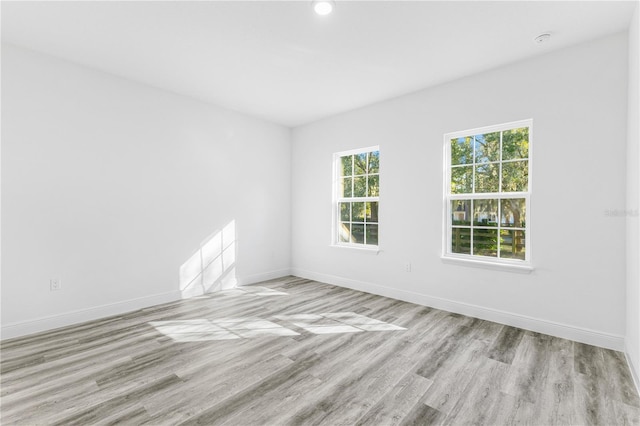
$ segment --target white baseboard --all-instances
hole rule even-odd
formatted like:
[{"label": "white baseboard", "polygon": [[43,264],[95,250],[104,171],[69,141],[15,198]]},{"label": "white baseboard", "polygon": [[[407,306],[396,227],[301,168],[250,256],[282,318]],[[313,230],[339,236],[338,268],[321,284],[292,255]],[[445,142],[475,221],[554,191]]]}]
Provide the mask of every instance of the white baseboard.
[{"label": "white baseboard", "polygon": [[121,314],[156,305],[174,301],[181,299],[181,291],[173,291],[165,293],[122,301],[98,306],[30,320],[5,324],[2,325],[0,333],[2,340],[36,333],[76,324],[84,322]]},{"label": "white baseboard", "polygon": [[[625,352],[624,337],[502,311],[412,292],[321,273],[292,268],[272,271],[239,278],[238,285],[248,285],[286,276],[292,275],[405,301],[521,328],[593,345]],[[22,336],[124,313],[182,299],[180,291],[171,292],[133,299],[26,321],[3,324],[0,330],[0,338],[5,339]],[[638,386],[638,373],[630,363],[634,379]]]},{"label": "white baseboard", "polygon": [[283,277],[287,276],[291,274],[291,269],[287,268],[282,269],[263,273],[255,274],[238,278],[238,284],[239,286],[255,284],[260,282]]},{"label": "white baseboard", "polygon": [[[3,324],[0,330],[0,339],[6,339],[24,336],[84,322],[121,314],[152,306],[183,299],[183,294],[177,290],[171,292],[142,297],[64,313],[25,321]],[[272,279],[286,276],[291,273],[289,268],[241,277],[237,278],[237,285],[248,285]]]},{"label": "white baseboard", "polygon": [[336,276],[304,270],[292,267],[291,274],[300,277],[339,286],[435,308],[524,329],[567,339],[592,345],[624,352],[625,346],[625,341],[624,337],[569,325],[498,310],[456,301],[388,287]]},{"label": "white baseboard", "polygon": [[629,354],[630,352],[628,347],[626,347],[625,353],[625,357],[635,385],[639,396],[640,394],[640,370],[639,372],[640,365],[635,365],[632,361]]}]

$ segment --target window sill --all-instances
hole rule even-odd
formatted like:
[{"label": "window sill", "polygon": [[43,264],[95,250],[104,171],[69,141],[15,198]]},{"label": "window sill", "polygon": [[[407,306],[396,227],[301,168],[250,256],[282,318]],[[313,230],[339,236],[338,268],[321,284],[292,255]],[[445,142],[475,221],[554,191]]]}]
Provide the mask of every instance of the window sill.
[{"label": "window sill", "polygon": [[365,246],[361,245],[331,244],[330,247],[335,248],[343,249],[352,250],[364,253],[373,254],[377,255],[381,251],[379,246]]},{"label": "window sill", "polygon": [[523,264],[499,263],[495,262],[449,256],[440,256],[443,263],[455,264],[463,266],[480,268],[525,274],[531,273],[534,269],[531,265]]}]

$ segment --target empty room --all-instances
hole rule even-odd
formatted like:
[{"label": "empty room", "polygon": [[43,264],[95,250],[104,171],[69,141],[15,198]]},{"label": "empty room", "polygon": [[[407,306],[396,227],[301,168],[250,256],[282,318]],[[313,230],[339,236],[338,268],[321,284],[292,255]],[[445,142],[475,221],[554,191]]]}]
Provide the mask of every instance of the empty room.
[{"label": "empty room", "polygon": [[639,1],[396,1],[300,0],[286,1],[1,1],[1,181],[0,422],[4,425],[482,425],[640,425],[640,87]]}]

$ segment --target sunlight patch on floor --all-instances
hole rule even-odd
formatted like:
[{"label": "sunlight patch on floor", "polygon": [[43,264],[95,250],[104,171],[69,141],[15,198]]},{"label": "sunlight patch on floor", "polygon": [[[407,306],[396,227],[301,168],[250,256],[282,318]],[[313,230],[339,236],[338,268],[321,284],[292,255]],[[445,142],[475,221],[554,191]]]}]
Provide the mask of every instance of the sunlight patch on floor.
[{"label": "sunlight patch on floor", "polygon": [[149,323],[163,334],[178,342],[186,342],[216,340],[226,340],[257,337],[267,335],[274,336],[288,336],[299,335],[299,333],[266,320],[251,318],[224,318],[215,320],[200,319],[186,320],[160,321],[153,321]]},{"label": "sunlight patch on floor", "polygon": [[314,334],[349,333],[368,331],[387,331],[406,330],[406,328],[374,319],[352,312],[339,312],[335,313],[309,314],[279,315],[274,317],[278,319],[289,322]]},{"label": "sunlight patch on floor", "polygon": [[[189,342],[227,340],[268,336],[295,336],[301,334],[284,326],[264,319],[252,317],[242,317],[238,318],[200,319],[157,321],[148,322],[158,331],[176,342]],[[336,313],[310,314],[276,315],[274,318],[292,325],[313,334],[329,334],[358,333],[368,331],[392,331],[407,330],[405,328],[351,312],[338,312]],[[246,294],[259,295],[262,291],[257,288],[252,292]],[[240,289],[233,289],[226,292],[234,292]]]},{"label": "sunlight patch on floor", "polygon": [[244,286],[242,287],[237,287],[232,289],[224,290],[218,292],[213,295],[217,296],[257,296],[284,296],[288,295],[288,293],[264,287],[254,286]]}]

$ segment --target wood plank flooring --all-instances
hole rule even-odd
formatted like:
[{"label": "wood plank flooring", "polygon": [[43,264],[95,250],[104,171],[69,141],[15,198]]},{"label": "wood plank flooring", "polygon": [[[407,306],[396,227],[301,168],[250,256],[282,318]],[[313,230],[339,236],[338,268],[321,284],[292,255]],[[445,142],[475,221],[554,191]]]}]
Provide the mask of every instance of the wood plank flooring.
[{"label": "wood plank flooring", "polygon": [[2,425],[113,425],[426,425],[431,424],[640,425],[640,403],[623,354],[621,353],[417,305],[293,277],[281,279],[145,309],[120,316],[1,342],[0,418]]}]

